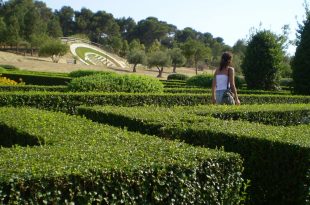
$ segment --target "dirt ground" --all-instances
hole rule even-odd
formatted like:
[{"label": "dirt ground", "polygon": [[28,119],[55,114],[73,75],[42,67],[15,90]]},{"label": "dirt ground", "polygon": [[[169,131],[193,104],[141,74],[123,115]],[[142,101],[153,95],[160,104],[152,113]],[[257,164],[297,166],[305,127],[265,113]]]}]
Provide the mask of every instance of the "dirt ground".
[{"label": "dirt ground", "polygon": [[[17,67],[22,70],[38,71],[45,72],[51,72],[68,73],[72,71],[83,69],[95,70],[104,71],[112,71],[120,73],[132,73],[132,68],[119,68],[113,67],[115,68],[109,67],[109,68],[102,66],[89,65],[85,65],[81,62],[78,61],[76,64],[72,64],[73,58],[72,54],[68,54],[62,57],[58,63],[53,63],[51,58],[45,58],[41,57],[31,56],[18,55],[13,53],[0,51],[0,65],[12,65]],[[149,69],[141,66],[137,66],[137,74],[142,74],[156,77],[158,74],[158,70],[155,68]],[[177,69],[177,73],[187,74],[185,75],[191,76],[195,75],[195,68],[190,68],[181,67]],[[168,75],[172,73],[172,67],[168,68],[164,68],[163,79],[166,79]],[[207,70],[206,72],[211,72],[213,71]],[[202,70],[197,73],[202,73]]]}]

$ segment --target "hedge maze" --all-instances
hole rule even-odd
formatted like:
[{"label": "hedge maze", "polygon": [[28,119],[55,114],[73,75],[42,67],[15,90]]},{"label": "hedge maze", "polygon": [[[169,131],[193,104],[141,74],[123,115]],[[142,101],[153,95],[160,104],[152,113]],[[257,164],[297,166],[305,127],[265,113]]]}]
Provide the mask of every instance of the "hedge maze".
[{"label": "hedge maze", "polygon": [[[241,106],[210,106],[210,90],[170,85],[161,93],[145,93],[69,92],[65,84],[59,83],[58,79],[71,80],[68,76],[56,76],[55,85],[51,85],[52,80],[45,86],[32,83],[16,86],[0,86],[0,204],[163,204],[299,204],[310,204],[310,96],[301,96],[293,95],[286,91],[277,92],[240,90]],[[38,76],[34,82],[44,82],[45,76],[41,80]]]}]

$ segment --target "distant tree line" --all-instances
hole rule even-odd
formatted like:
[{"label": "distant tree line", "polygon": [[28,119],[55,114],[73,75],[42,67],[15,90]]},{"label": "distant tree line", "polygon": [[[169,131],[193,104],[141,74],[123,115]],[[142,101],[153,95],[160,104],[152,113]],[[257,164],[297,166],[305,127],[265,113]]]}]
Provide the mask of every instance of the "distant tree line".
[{"label": "distant tree line", "polygon": [[[205,65],[214,66],[218,64],[222,51],[233,51],[237,59],[242,57],[245,46],[245,41],[239,40],[233,48],[224,43],[224,39],[220,37],[215,37],[210,33],[201,33],[189,27],[179,30],[176,26],[160,20],[154,17],[149,17],[136,23],[131,17],[125,18],[114,18],[112,14],[102,11],[94,12],[86,8],[76,11],[69,6],[64,6],[59,10],[54,11],[41,1],[25,0],[9,0],[4,2],[0,0],[0,46],[4,47],[7,46],[17,48],[26,48],[32,52],[38,48],[48,38],[53,38],[75,36],[84,36],[90,41],[101,44],[105,48],[125,58],[130,51],[137,50],[137,47],[142,48],[148,56],[153,52],[172,50],[182,54],[185,58],[184,62],[179,60],[174,62],[174,67],[182,63],[186,66],[194,66],[198,69]],[[241,67],[237,65],[234,67]]]}]

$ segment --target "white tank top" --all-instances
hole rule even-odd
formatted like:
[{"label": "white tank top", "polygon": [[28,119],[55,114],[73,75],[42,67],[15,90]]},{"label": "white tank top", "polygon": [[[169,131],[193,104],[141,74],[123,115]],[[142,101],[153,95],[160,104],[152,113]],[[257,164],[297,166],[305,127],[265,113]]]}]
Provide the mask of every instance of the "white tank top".
[{"label": "white tank top", "polygon": [[228,76],[224,74],[219,74],[217,75],[216,76],[216,90],[226,90],[227,88],[227,83],[229,88],[231,86],[228,83]]}]

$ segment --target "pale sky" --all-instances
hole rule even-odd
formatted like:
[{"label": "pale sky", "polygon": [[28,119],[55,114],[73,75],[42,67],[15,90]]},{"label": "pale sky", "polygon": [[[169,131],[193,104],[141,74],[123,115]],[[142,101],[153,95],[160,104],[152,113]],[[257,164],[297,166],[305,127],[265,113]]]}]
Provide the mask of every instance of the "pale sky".
[{"label": "pale sky", "polygon": [[[304,18],[305,14],[304,4],[304,0],[211,0],[120,0],[89,0],[85,1],[79,0],[42,0],[50,8],[59,10],[63,6],[70,6],[76,11],[80,11],[82,7],[88,8],[94,12],[102,10],[112,14],[114,18],[131,17],[137,22],[151,16],[156,17],[160,20],[175,25],[179,29],[183,29],[186,27],[190,27],[202,33],[209,32],[215,37],[222,37],[225,43],[231,46],[239,39],[246,39],[251,28],[260,28],[270,30],[277,34],[283,33],[281,29],[285,24],[289,24],[291,30],[290,39],[294,41],[297,26],[297,22],[301,22]],[[295,47],[289,47],[289,53],[294,53]]]}]

